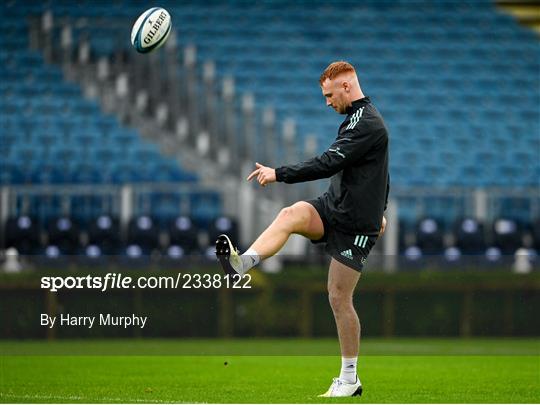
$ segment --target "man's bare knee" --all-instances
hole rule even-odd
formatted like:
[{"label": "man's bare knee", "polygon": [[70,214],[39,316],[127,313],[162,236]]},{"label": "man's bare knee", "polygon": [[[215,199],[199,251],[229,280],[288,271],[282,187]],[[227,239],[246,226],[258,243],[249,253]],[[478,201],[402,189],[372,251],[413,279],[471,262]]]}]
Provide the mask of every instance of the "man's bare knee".
[{"label": "man's bare knee", "polygon": [[300,203],[296,203],[291,206],[283,208],[278,215],[278,219],[291,233],[300,231],[306,228],[309,224],[310,216],[309,218],[309,213]]},{"label": "man's bare knee", "polygon": [[352,295],[344,291],[337,287],[331,287],[328,291],[328,296],[330,304],[332,309],[335,313],[339,313],[348,308],[352,303]]}]

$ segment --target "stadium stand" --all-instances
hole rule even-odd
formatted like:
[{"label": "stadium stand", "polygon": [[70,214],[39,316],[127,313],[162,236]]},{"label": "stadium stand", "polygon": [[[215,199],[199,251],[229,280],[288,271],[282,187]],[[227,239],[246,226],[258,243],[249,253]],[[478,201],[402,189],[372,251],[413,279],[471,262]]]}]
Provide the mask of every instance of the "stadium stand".
[{"label": "stadium stand", "polygon": [[[257,106],[274,105],[280,119],[290,116],[297,119],[300,136],[316,131],[323,148],[334,135],[337,119],[330,111],[326,111],[317,86],[318,75],[328,62],[346,55],[358,67],[361,80],[365,77],[365,88],[383,112],[392,134],[392,170],[397,185],[481,186],[536,185],[540,167],[537,157],[539,126],[537,108],[540,102],[538,75],[539,43],[535,34],[517,25],[512,18],[497,11],[490,2],[427,2],[410,7],[403,2],[378,2],[346,3],[349,18],[340,21],[340,6],[317,2],[309,7],[287,4],[287,13],[282,13],[283,1],[241,6],[242,18],[238,20],[237,3],[180,3],[166,1],[162,4],[171,11],[181,42],[196,44],[201,60],[215,60],[219,76],[233,75],[240,90],[255,92]],[[54,14],[73,18],[103,16],[105,7],[111,19],[130,19],[141,10],[141,2],[122,2],[108,5],[82,1],[78,7],[59,1],[50,3]],[[129,25],[105,24],[108,19],[100,17],[95,24],[74,30],[75,39],[87,33],[94,51],[102,55],[112,54],[111,46],[128,47]],[[341,23],[333,25],[325,21],[337,21]],[[290,75],[300,70],[302,75]]]},{"label": "stadium stand", "polygon": [[35,220],[27,216],[21,216],[14,218],[7,219],[5,226],[6,238],[5,245],[16,248],[20,254],[25,255],[34,254],[38,251],[40,244],[39,238],[40,232]]},{"label": "stadium stand", "polygon": [[73,254],[77,253],[80,243],[80,233],[79,226],[71,218],[65,217],[52,218],[47,227],[48,243],[50,245],[56,246],[61,254]]},{"label": "stadium stand", "polygon": [[115,218],[108,215],[102,215],[91,221],[88,226],[88,246],[95,246],[90,251],[86,250],[85,253],[90,253],[90,256],[93,252],[97,253],[96,248],[98,248],[100,254],[113,254],[117,253],[120,245],[120,227],[118,218]]},{"label": "stadium stand", "polygon": [[[22,17],[18,22],[4,20],[1,26],[7,30],[0,55],[0,107],[3,111],[0,117],[2,168],[0,172],[0,183],[6,185],[91,184],[120,184],[143,182],[199,182],[196,174],[187,171],[174,159],[163,155],[155,144],[142,139],[136,131],[121,124],[117,118],[103,113],[97,101],[85,98],[79,85],[65,80],[60,67],[45,63],[43,56],[40,52],[29,49],[28,36],[29,26],[28,17],[43,10],[43,5],[35,3],[18,2],[9,6],[2,6],[8,15],[18,15]],[[54,196],[49,199],[35,198],[23,209],[19,211],[22,219],[30,215],[45,229],[50,221],[62,214],[62,202],[60,196]],[[75,219],[87,222],[96,216],[108,213],[103,211],[98,197],[72,197],[70,203]],[[222,213],[219,196],[213,195],[213,205],[196,212],[197,219],[208,222]],[[178,209],[172,214],[162,210],[164,196],[156,195],[153,200],[155,215],[178,215]],[[70,245],[69,252],[74,253],[74,246]],[[199,196],[187,197],[195,199]]]},{"label": "stadium stand", "polygon": [[456,247],[464,254],[474,255],[483,253],[486,249],[485,237],[483,224],[473,218],[463,218],[465,219],[460,219],[455,222],[453,232],[456,237]]},{"label": "stadium stand", "polygon": [[440,228],[440,224],[433,218],[425,218],[418,222],[416,233],[417,237],[417,244],[424,254],[435,255],[442,254],[444,245],[443,244],[443,234]]},{"label": "stadium stand", "polygon": [[[168,225],[169,242],[170,246],[167,250],[167,255],[173,257],[189,253],[196,252],[199,250],[198,235],[198,230],[190,218],[185,216],[180,216],[173,219]],[[181,250],[177,249],[181,247]]]},{"label": "stadium stand", "polygon": [[[219,80],[233,76],[239,93],[252,92],[259,115],[267,105],[274,106],[278,123],[293,117],[299,134],[296,144],[303,145],[308,135],[315,133],[321,151],[333,138],[340,119],[324,106],[317,81],[320,73],[330,61],[345,58],[357,66],[363,88],[381,110],[391,133],[391,173],[393,189],[440,188],[539,187],[540,174],[540,93],[540,43],[534,33],[518,25],[513,18],[498,11],[490,1],[453,2],[439,1],[411,5],[400,1],[379,2],[375,1],[331,3],[317,0],[306,4],[281,1],[247,4],[241,1],[200,3],[165,0],[160,4],[169,10],[181,44],[195,44],[200,61],[214,60]],[[122,126],[116,118],[102,113],[97,102],[84,98],[78,85],[64,80],[60,67],[44,63],[41,53],[28,50],[28,24],[19,23],[31,15],[36,18],[49,9],[60,23],[53,33],[58,40],[64,23],[71,23],[74,43],[88,38],[93,58],[131,52],[128,35],[133,20],[147,4],[141,1],[102,2],[57,0],[45,3],[19,2],[2,6],[7,15],[15,17],[1,23],[7,33],[0,56],[1,119],[3,167],[0,174],[2,184],[122,184],[136,182],[195,182],[199,179],[130,128]],[[416,233],[413,243],[402,240],[400,248],[413,262],[424,254],[444,254],[453,261],[457,248],[461,254],[494,253],[512,253],[523,244],[522,221],[530,220],[531,208],[502,207],[500,215],[515,218],[515,230],[500,234],[500,221],[480,223],[471,217],[453,225],[463,213],[455,202],[430,204],[424,214],[434,215],[420,222],[412,200],[400,206],[400,219],[404,220],[404,235],[409,227]],[[176,228],[180,196],[149,196],[152,212],[141,212],[170,233],[170,245],[161,246],[157,234],[141,241],[135,225],[141,216],[133,218],[128,235],[130,257],[151,248],[160,248],[173,258],[195,249],[195,231]],[[189,195],[189,218],[212,235],[219,231],[222,197],[216,192],[196,192]],[[59,216],[61,202],[53,197],[24,212],[43,223]],[[86,211],[73,221],[88,221],[104,213],[99,208]],[[87,245],[107,250],[94,236]],[[265,144],[260,130],[253,144]],[[452,233],[455,243],[446,243],[445,234]],[[538,246],[537,226],[531,231]],[[342,7],[346,7],[348,18],[342,19]]]}]

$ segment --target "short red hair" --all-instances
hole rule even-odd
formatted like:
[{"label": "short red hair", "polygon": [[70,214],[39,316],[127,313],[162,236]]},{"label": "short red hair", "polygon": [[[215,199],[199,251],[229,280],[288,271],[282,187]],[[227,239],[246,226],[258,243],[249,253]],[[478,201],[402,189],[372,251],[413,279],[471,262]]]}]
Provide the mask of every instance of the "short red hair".
[{"label": "short red hair", "polygon": [[321,75],[319,81],[321,86],[326,79],[332,80],[336,77],[342,73],[349,72],[356,73],[355,68],[349,63],[345,61],[337,61],[330,64],[324,71]]}]

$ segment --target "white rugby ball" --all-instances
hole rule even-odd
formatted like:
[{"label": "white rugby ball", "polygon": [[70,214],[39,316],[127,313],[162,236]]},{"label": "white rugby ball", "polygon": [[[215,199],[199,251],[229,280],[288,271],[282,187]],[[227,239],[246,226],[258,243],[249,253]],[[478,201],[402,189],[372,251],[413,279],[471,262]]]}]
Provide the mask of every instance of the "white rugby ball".
[{"label": "white rugby ball", "polygon": [[147,10],[142,14],[138,18],[133,26],[131,34],[131,43],[139,53],[148,53],[158,48],[164,44],[170,33],[172,27],[170,14],[164,8],[158,7],[154,7]]}]

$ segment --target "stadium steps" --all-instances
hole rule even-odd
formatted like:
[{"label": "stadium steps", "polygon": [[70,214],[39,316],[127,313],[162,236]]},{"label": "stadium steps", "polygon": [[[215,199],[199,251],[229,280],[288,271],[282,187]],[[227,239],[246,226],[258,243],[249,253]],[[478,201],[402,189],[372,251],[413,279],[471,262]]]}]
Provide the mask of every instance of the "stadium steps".
[{"label": "stadium steps", "polygon": [[[41,54],[28,48],[28,24],[26,19],[13,18],[18,15],[27,15],[25,10],[31,9],[39,13],[42,9],[42,5],[23,3],[11,3],[1,5],[6,17],[0,24],[6,30],[0,55],[0,75],[4,78],[0,82],[0,152],[2,156],[0,167],[0,185],[16,186],[23,184],[45,185],[116,184],[147,182],[157,183],[170,182],[186,182],[198,184],[199,180],[196,174],[187,170],[176,160],[164,155],[155,144],[144,141],[138,132],[121,125],[117,118],[103,113],[95,101],[85,99],[78,85],[64,81],[62,70],[57,66],[46,64]],[[66,199],[52,198],[47,200],[39,196],[24,203],[26,208],[22,208],[20,197],[17,201],[18,210],[40,218],[62,214]],[[92,198],[71,196],[70,207],[83,207],[84,215],[102,213],[103,205],[99,197]],[[218,193],[214,193],[212,203],[195,213],[198,220],[208,221],[222,213],[222,208]],[[165,198],[162,193],[152,201],[159,210],[160,201]]]}]

